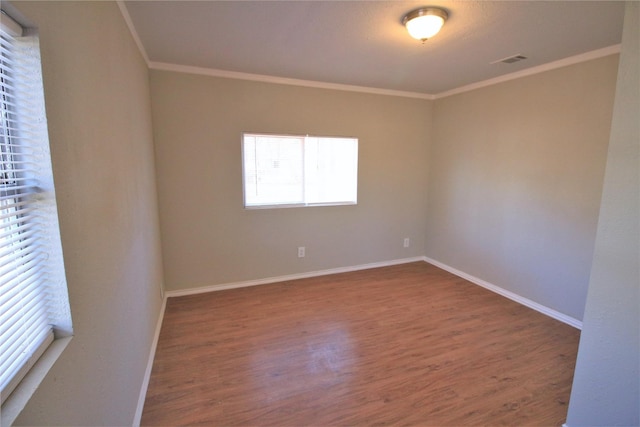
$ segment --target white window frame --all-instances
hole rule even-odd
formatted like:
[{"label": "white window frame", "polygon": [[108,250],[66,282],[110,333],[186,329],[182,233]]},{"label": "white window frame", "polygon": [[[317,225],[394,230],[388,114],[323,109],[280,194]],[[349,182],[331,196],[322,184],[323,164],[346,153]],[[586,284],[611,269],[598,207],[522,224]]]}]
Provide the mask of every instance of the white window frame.
[{"label": "white window frame", "polygon": [[[325,136],[244,132],[242,136],[242,172],[243,204],[245,209],[264,209],[327,206],[356,205],[358,188],[357,180],[358,172],[358,138],[352,137]],[[248,177],[258,180],[257,166],[248,172],[247,138],[257,138],[291,140],[299,140],[301,152],[294,167],[298,168],[301,175],[301,181],[298,185],[299,199],[279,202],[273,200],[261,202],[252,201],[248,195]],[[314,166],[318,169],[318,165],[309,154],[309,146],[319,148],[323,142],[330,143],[349,143],[349,164],[343,166],[347,171],[345,175],[348,182],[344,182],[342,186],[346,188],[340,198],[336,196],[329,200],[318,195],[321,189],[328,189],[320,184],[310,184],[313,179],[313,173],[309,172]],[[327,178],[315,176],[316,181],[321,181]],[[256,183],[252,188],[258,188]],[[332,159],[330,156],[324,159]]]},{"label": "white window frame", "polygon": [[[38,38],[34,30],[25,29],[5,13],[3,4],[1,27],[2,33],[2,70],[0,84],[1,119],[0,158],[0,265],[0,316],[4,316],[0,329],[0,346],[15,349],[0,356],[0,362],[12,368],[2,369],[0,387],[1,425],[11,425],[57,358],[68,344],[73,334],[59,228],[45,111]],[[29,326],[34,318],[42,319],[36,329]],[[27,330],[40,332],[23,333]]]}]

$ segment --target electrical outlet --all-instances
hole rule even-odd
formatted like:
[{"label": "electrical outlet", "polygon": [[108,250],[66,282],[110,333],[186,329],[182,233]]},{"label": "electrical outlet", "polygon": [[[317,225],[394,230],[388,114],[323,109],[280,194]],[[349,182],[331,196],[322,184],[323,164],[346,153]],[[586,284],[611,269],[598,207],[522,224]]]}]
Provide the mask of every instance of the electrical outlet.
[{"label": "electrical outlet", "polygon": [[410,245],[410,239],[408,238],[404,238],[403,245],[404,248],[408,248]]},{"label": "electrical outlet", "polygon": [[302,258],[305,257],[305,247],[298,247],[298,258]]}]

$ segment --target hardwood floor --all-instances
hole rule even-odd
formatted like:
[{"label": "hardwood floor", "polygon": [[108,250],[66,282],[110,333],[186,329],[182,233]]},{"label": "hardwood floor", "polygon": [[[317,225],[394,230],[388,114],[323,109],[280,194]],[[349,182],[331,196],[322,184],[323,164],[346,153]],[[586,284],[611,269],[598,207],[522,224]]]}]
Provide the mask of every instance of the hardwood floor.
[{"label": "hardwood floor", "polygon": [[579,338],[579,331],[423,262],[168,299],[142,418],[142,425],[293,426],[375,425],[432,426],[560,426],[565,420]]}]

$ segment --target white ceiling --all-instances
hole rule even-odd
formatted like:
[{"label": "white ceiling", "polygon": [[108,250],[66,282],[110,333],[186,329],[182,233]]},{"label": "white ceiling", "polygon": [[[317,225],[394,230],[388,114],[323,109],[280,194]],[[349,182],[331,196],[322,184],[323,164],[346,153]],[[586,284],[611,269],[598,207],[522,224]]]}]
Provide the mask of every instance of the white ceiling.
[{"label": "white ceiling", "polygon": [[[504,75],[615,45],[620,44],[624,4],[617,1],[433,1],[160,1],[125,1],[130,19],[152,65],[162,63],[233,72],[434,95]],[[400,22],[404,14],[420,6],[441,6],[449,12],[449,18],[440,33],[423,44],[411,38]],[[521,53],[529,59],[511,64],[490,62]]]}]

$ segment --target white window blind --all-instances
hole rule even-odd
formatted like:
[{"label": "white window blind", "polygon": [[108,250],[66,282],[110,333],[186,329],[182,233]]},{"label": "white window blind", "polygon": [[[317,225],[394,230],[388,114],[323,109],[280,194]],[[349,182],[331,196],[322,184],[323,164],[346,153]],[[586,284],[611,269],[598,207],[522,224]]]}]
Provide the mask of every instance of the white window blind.
[{"label": "white window blind", "polygon": [[[0,26],[0,300],[0,395],[2,403],[53,340],[54,332],[63,337],[72,333],[62,258],[50,161],[37,37],[10,34],[11,28],[4,24]],[[10,19],[3,15],[3,21]]]},{"label": "white window blind", "polygon": [[244,202],[245,207],[282,207],[353,204],[357,203],[357,184],[358,140],[353,138],[251,134],[246,132],[243,136],[243,146]]}]

